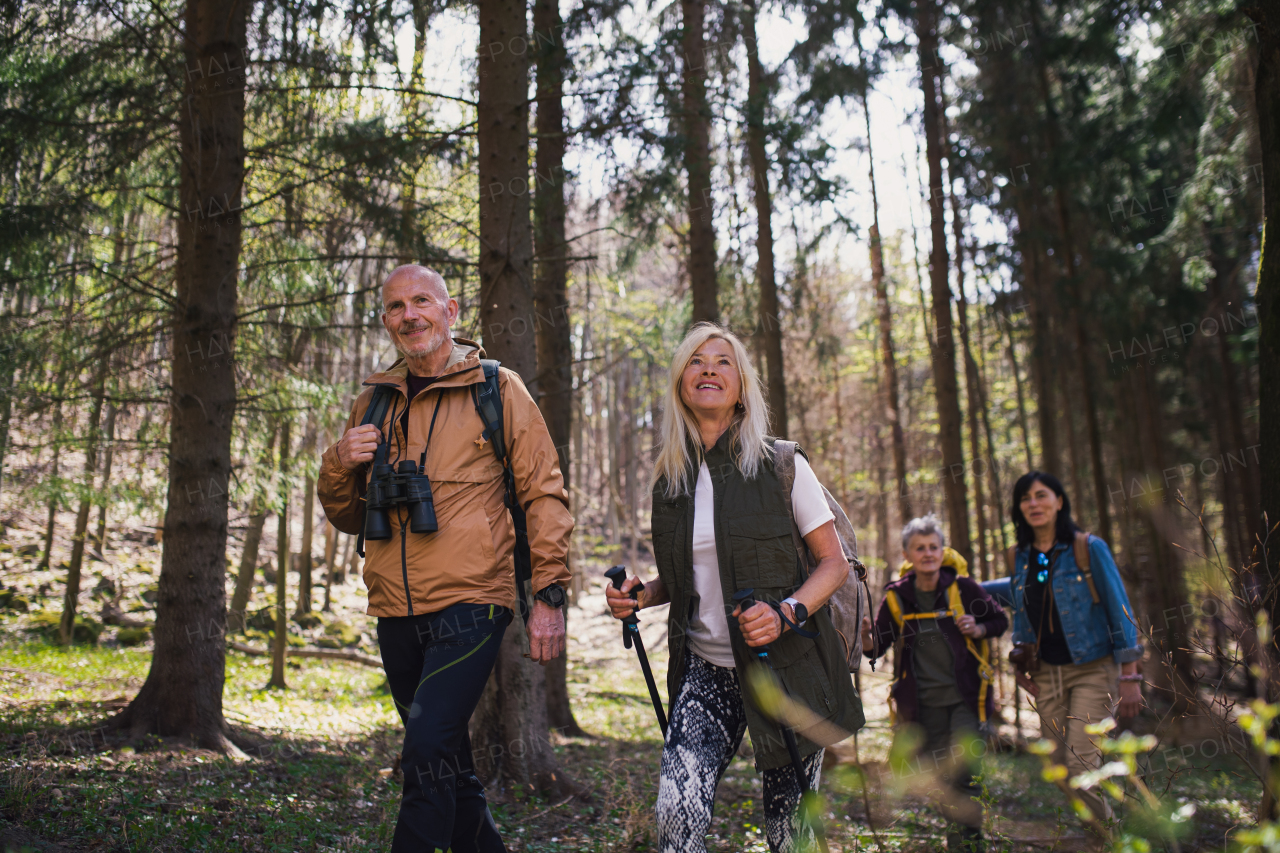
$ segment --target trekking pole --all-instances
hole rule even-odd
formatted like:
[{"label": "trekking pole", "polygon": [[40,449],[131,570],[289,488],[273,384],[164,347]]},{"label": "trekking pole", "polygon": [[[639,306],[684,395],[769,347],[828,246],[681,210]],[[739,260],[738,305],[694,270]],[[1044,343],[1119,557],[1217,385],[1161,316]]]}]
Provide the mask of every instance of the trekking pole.
[{"label": "trekking pole", "polygon": [[[667,719],[647,657],[638,627],[638,617],[635,610],[622,620],[622,633],[625,648],[630,648],[634,644],[664,740],[666,736],[668,725]],[[610,580],[614,588],[621,591],[626,575],[626,567],[619,565],[611,568],[605,572],[605,576]],[[638,588],[630,590],[629,596],[634,600],[638,599]]]},{"label": "trekking pole", "polygon": [[[812,790],[799,753],[798,745],[794,731],[782,722],[778,722],[789,754],[801,796],[799,807],[802,819],[812,813],[811,827],[820,850],[826,852],[828,848],[825,836],[825,832],[817,805],[812,802]],[[747,588],[734,593],[733,598],[743,613],[755,605],[754,588]],[[767,644],[752,649],[757,658],[776,676],[769,657],[769,648]],[[790,695],[781,679],[777,679],[785,694]],[[805,802],[806,798],[811,799],[810,804]]]}]

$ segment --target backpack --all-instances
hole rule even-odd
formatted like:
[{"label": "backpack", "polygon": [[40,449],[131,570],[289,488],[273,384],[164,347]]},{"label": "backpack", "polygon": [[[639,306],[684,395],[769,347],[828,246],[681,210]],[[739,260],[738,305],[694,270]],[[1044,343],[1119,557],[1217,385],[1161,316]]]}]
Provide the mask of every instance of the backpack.
[{"label": "backpack", "polygon": [[[835,529],[850,568],[847,580],[832,596],[828,602],[834,627],[844,643],[848,670],[855,673],[859,668],[862,658],[861,626],[864,617],[870,614],[870,594],[865,566],[858,560],[856,533],[845,512],[824,485],[823,494],[829,508],[835,517]],[[807,577],[817,565],[817,561],[809,550],[801,535],[795,521],[791,495],[795,477],[795,455],[799,447],[794,441],[774,440],[774,461],[775,471],[782,483],[788,512],[791,517],[792,536],[799,560]]]},{"label": "backpack", "polygon": [[[484,426],[483,438],[490,443],[503,470],[504,492],[504,503],[511,515],[516,535],[514,555],[518,607],[523,621],[527,624],[531,613],[528,598],[528,586],[532,580],[531,552],[527,528],[527,517],[516,496],[515,481],[503,434],[503,404],[499,381],[499,362],[491,359],[480,359],[486,382],[470,386],[473,403]],[[399,389],[390,385],[376,385],[361,425],[372,424],[381,427],[393,395]],[[382,441],[375,455],[375,461],[385,462],[387,442]],[[363,523],[357,544],[358,553],[363,557]]]},{"label": "backpack", "polygon": [[[898,631],[899,639],[895,646],[895,660],[900,660],[903,625],[906,620],[939,619],[948,617],[958,620],[965,612],[959,588],[958,578],[947,589],[947,610],[903,613],[901,601],[894,589],[886,590],[885,601]],[[979,727],[985,727],[987,720],[986,699],[996,672],[990,662],[990,639],[984,636],[977,642],[965,635],[964,640],[968,651],[977,659],[980,682],[978,704]],[[956,554],[957,558],[964,564],[963,558]]]}]

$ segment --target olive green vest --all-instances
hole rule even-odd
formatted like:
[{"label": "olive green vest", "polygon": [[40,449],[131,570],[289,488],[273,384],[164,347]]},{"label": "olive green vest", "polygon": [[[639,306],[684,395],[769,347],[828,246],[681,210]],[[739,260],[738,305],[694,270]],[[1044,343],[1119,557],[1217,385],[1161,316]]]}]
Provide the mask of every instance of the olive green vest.
[{"label": "olive green vest", "polygon": [[[732,612],[734,591],[752,587],[758,601],[780,601],[797,590],[804,580],[791,535],[791,520],[780,482],[774,472],[771,460],[765,460],[756,478],[747,481],[731,457],[729,432],[705,456],[713,484],[715,537],[725,612]],[[850,734],[865,724],[862,707],[847,666],[843,645],[832,623],[827,605],[809,617],[805,629],[818,632],[818,639],[808,639],[788,630],[770,646],[770,661],[792,698]],[[665,480],[657,483],[653,493],[652,536],[658,572],[670,596],[668,694],[675,701],[686,667],[688,625],[699,606],[693,578],[692,544],[694,496],[665,497]],[[785,767],[790,761],[780,728],[757,711],[744,686],[746,716],[759,770]],[[738,673],[758,664],[756,656],[744,642],[735,619],[729,618],[732,648]],[[801,756],[807,756],[830,743],[816,743],[798,735]],[[691,471],[691,485],[697,482],[697,470]]]}]

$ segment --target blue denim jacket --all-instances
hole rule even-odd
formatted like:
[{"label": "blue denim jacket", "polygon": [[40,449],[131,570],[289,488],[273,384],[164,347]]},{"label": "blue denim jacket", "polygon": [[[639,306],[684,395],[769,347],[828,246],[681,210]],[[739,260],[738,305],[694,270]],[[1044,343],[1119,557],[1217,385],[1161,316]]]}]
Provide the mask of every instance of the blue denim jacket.
[{"label": "blue denim jacket", "polygon": [[[1088,540],[1091,572],[1101,600],[1095,606],[1088,584],[1076,564],[1072,547],[1066,543],[1056,543],[1052,559],[1057,559],[1052,581],[1053,592],[1073,664],[1089,663],[1111,653],[1118,664],[1140,659],[1143,651],[1137,637],[1136,623],[1129,600],[1109,547],[1102,539],[1091,535]],[[1029,548],[1023,547],[1016,550],[1013,577],[984,582],[983,588],[1013,614],[1013,643],[1034,643],[1036,638],[1026,612],[1024,599]]]}]

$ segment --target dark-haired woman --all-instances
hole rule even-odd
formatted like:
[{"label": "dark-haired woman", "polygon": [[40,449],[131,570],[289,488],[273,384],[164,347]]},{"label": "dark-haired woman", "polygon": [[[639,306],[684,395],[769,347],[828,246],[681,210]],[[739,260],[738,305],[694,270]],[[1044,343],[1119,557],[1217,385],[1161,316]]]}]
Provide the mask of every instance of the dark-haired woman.
[{"label": "dark-haired woman", "polygon": [[[1041,736],[1059,743],[1060,756],[1073,776],[1098,767],[1101,752],[1097,741],[1084,732],[1085,726],[1110,716],[1133,717],[1142,705],[1141,680],[1136,668],[1144,650],[1138,642],[1134,613],[1107,542],[1082,532],[1072,519],[1069,499],[1057,477],[1036,470],[1021,477],[1014,486],[1011,514],[1017,536],[1012,577],[984,584],[991,593],[1013,612],[1013,643],[1030,645],[1033,653],[1015,668],[1019,684],[1029,693],[1041,718]],[[1110,804],[1093,790],[1079,790],[1079,795],[1097,818],[1110,819]]]}]

